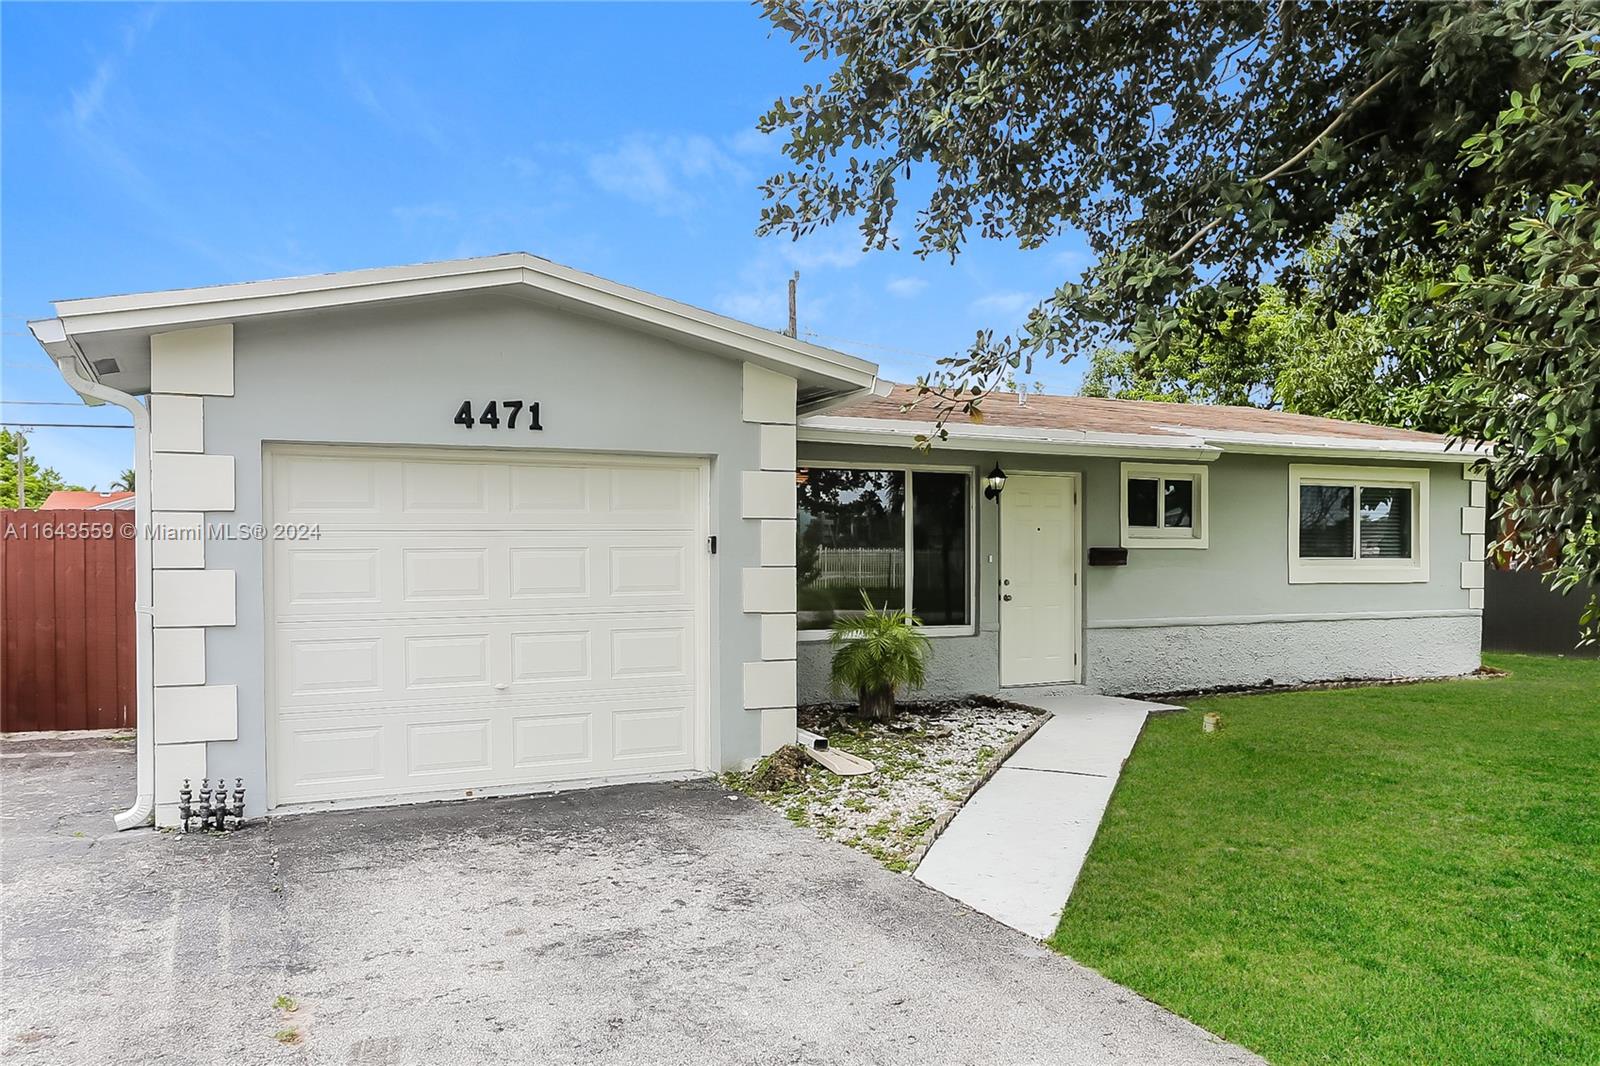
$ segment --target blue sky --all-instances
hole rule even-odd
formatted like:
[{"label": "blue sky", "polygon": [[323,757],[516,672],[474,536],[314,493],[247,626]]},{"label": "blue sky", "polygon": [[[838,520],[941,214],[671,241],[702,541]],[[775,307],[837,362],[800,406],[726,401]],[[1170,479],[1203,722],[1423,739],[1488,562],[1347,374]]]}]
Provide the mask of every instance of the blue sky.
[{"label": "blue sky", "polygon": [[[1005,331],[1020,322],[1031,303],[1084,265],[1083,243],[1072,237],[1032,254],[1001,244],[976,244],[954,265],[897,252],[863,254],[854,228],[823,232],[799,242],[753,236],[762,202],[758,183],[782,163],[775,144],[755,132],[755,119],[777,95],[822,78],[747,5],[86,5],[6,3],[0,12],[3,52],[0,74],[0,298],[5,324],[0,357],[0,400],[73,400],[26,332],[26,319],[49,316],[51,299],[190,286],[521,250],[772,328],[785,324],[787,275],[801,271],[800,326],[813,340],[880,361],[887,376],[909,381],[987,326]],[[131,460],[131,432],[39,429],[32,450],[70,480],[104,488]],[[7,404],[4,421],[126,421],[120,412]],[[1075,389],[1082,368],[1050,366],[1035,373],[1052,392]]]}]

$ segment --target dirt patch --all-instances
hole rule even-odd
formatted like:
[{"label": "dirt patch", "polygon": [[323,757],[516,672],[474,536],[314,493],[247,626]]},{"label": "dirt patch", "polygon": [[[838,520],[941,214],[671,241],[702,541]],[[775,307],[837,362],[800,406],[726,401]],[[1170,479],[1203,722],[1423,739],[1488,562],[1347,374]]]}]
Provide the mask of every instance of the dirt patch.
[{"label": "dirt patch", "polygon": [[900,705],[893,722],[886,725],[857,720],[854,706],[834,704],[800,708],[800,727],[827,736],[830,746],[874,762],[875,772],[857,777],[837,777],[810,760],[799,748],[780,749],[747,774],[726,774],[724,782],[782,810],[793,823],[814,828],[823,836],[866,851],[892,870],[907,870],[930,827],[964,801],[971,788],[1003,754],[1011,740],[1035,723],[1042,713],[1036,709],[977,697]]},{"label": "dirt patch", "polygon": [[786,745],[762,759],[744,779],[746,789],[757,792],[775,792],[799,785],[803,782],[810,767],[811,760],[799,746]]}]

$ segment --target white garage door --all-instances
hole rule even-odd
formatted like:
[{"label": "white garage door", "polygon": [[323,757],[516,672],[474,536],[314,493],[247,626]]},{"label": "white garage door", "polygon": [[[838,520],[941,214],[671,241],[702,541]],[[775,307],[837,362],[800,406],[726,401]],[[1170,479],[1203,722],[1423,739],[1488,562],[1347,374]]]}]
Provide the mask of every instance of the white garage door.
[{"label": "white garage door", "polygon": [[272,521],[320,528],[316,540],[274,540],[271,551],[272,801],[276,804],[529,786],[547,782],[656,776],[703,767],[706,586],[701,465],[647,461],[530,458],[514,453],[417,452],[348,448],[275,448],[270,458]]}]

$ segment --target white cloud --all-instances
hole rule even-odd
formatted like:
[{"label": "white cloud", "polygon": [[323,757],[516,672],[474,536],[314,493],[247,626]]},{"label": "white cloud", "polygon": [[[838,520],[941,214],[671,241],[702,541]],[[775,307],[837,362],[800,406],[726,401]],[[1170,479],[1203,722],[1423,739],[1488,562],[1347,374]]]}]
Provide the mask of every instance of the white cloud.
[{"label": "white cloud", "polygon": [[914,297],[920,293],[926,288],[928,283],[925,279],[909,276],[891,278],[886,284],[886,289],[893,295],[904,298]]},{"label": "white cloud", "polygon": [[714,300],[714,308],[723,314],[741,321],[771,329],[781,329],[786,327],[787,311],[787,293],[782,281],[778,279],[777,284],[765,284],[752,280],[749,286],[720,293]]},{"label": "white cloud", "polygon": [[81,127],[96,118],[103,107],[107,93],[124,63],[133,53],[154,24],[160,13],[160,8],[149,7],[123,25],[120,44],[116,51],[100,60],[88,81],[78,88],[70,90],[73,120]]},{"label": "white cloud", "polygon": [[355,101],[383,124],[400,133],[420,137],[442,152],[450,149],[449,141],[443,131],[443,124],[436,120],[430,99],[386,66],[381,80],[368,77],[350,54],[340,54],[341,73]]},{"label": "white cloud", "polygon": [[[794,270],[794,261],[786,254],[787,248],[766,243],[738,272],[735,283],[713,297],[713,307],[721,313],[766,328],[781,330],[787,327],[788,300],[787,295],[788,282]],[[798,295],[798,316],[802,327],[812,327],[826,320],[827,310],[832,301],[826,290],[826,262],[819,260],[816,269],[800,278]]]},{"label": "white cloud", "polygon": [[751,180],[749,171],[711,138],[699,134],[685,136],[633,134],[611,148],[589,155],[587,173],[599,187],[665,215],[686,214],[703,201],[708,186]]},{"label": "white cloud", "polygon": [[803,270],[812,270],[821,268],[848,269],[860,263],[867,254],[863,249],[861,234],[851,226],[823,228],[801,238],[776,245],[782,258],[796,268]]},{"label": "white cloud", "polygon": [[746,128],[741,130],[728,140],[728,148],[737,154],[757,156],[774,154],[781,145],[780,139],[774,134],[765,134],[754,128]]},{"label": "white cloud", "polygon": [[969,306],[971,311],[978,314],[1019,316],[1034,305],[1038,301],[1027,292],[1013,291],[1003,291],[984,295],[973,300]]}]

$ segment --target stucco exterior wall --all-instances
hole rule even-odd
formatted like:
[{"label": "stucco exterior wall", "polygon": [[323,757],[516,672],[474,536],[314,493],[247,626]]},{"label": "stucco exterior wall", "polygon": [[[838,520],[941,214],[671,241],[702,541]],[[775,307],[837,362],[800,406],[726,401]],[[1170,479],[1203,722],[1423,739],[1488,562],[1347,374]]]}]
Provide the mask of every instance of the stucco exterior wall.
[{"label": "stucco exterior wall", "polygon": [[[1418,583],[1290,584],[1289,465],[1315,461],[1304,457],[1224,455],[1209,463],[1209,546],[1203,549],[1130,548],[1125,567],[1082,567],[1080,608],[1084,624],[1083,683],[1106,692],[1168,691],[1222,685],[1388,676],[1451,676],[1478,666],[1481,601],[1464,583],[1482,550],[1466,516],[1477,494],[1457,463],[1423,464],[1429,472],[1429,581]],[[1081,474],[1083,549],[1120,545],[1120,458],[1045,457],[935,449],[926,457],[911,448],[865,448],[800,442],[799,462],[841,461],[968,466],[979,476],[997,463],[1009,473],[1070,471]],[[977,497],[978,572],[974,634],[934,637],[929,693],[988,692],[999,690],[999,506]],[[802,635],[798,648],[801,702],[828,700],[828,647]],[[1329,466],[1394,465],[1340,459],[1328,459]]]},{"label": "stucco exterior wall", "polygon": [[[262,451],[271,442],[359,443],[707,457],[711,461],[710,530],[719,540],[711,565],[711,743],[713,768],[737,764],[762,752],[762,722],[784,717],[783,700],[768,693],[787,691],[793,705],[793,662],[765,618],[782,618],[784,604],[750,604],[744,573],[771,563],[762,553],[763,521],[747,519],[744,500],[749,472],[761,470],[765,432],[767,462],[793,429],[751,410],[746,401],[747,372],[739,362],[681,347],[673,342],[508,296],[479,294],[404,306],[319,313],[313,316],[236,324],[233,395],[205,397],[205,453],[233,457],[236,474],[236,510],[207,518],[246,525],[265,522]],[[207,680],[238,688],[238,738],[207,744],[207,772],[259,785],[268,781],[264,657],[267,640],[263,586],[264,543],[238,539],[207,544],[206,567],[231,569],[237,577],[236,625],[205,630]],[[467,430],[451,422],[460,401],[523,396],[541,401],[542,434]],[[761,676],[756,711],[745,710],[751,663]],[[264,788],[254,789],[251,812],[264,810]],[[769,371],[762,387],[782,393]],[[789,421],[793,410],[793,380],[788,378]]]}]

